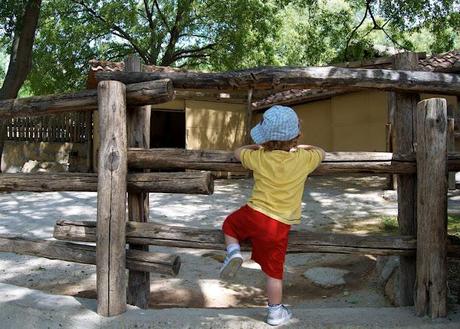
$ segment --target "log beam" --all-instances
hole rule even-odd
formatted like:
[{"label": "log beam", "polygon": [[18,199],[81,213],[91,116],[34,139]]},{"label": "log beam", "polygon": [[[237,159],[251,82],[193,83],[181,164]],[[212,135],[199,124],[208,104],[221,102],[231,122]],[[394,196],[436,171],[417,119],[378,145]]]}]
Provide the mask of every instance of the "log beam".
[{"label": "log beam", "polygon": [[[6,252],[40,257],[84,264],[96,265],[96,247],[94,246],[66,242],[34,239],[25,237],[8,235],[0,235],[0,252]],[[128,269],[145,271],[174,276],[178,274],[181,263],[179,256],[160,253],[126,250],[126,268]]]},{"label": "log beam", "polygon": [[97,313],[103,316],[113,316],[118,315],[126,311],[126,273],[125,269],[126,255],[125,245],[126,241],[126,202],[127,180],[127,143],[126,120],[126,93],[125,85],[117,81],[103,81],[98,84],[98,101],[100,144],[98,161],[97,192],[97,233],[96,237]]},{"label": "log beam", "polygon": [[[149,148],[150,142],[151,106],[146,106],[140,107],[128,106],[127,111],[127,123],[128,147],[136,147]],[[150,297],[150,273],[143,271],[129,271],[128,276],[127,303],[144,309],[148,308]],[[145,192],[134,192],[128,191],[128,220],[133,221],[147,222],[149,215],[149,194]],[[130,72],[142,71],[140,58],[132,55],[125,60],[125,71]],[[129,250],[139,250],[148,251],[148,246],[137,245],[129,244]]]},{"label": "log beam", "polygon": [[[12,192],[17,191],[40,192],[67,191],[82,191],[93,192],[97,191],[97,182],[98,178],[97,174],[79,173],[65,173],[53,174],[41,173],[39,174],[0,174],[0,191],[5,191]],[[139,192],[177,193],[196,194],[204,194],[208,195],[213,193],[213,179],[209,172],[197,173],[137,173],[128,174],[128,178],[127,185],[128,191]]]},{"label": "log beam", "polygon": [[[322,253],[390,255],[414,255],[416,251],[416,236],[374,236],[351,234],[325,233],[290,231],[288,253],[311,253],[315,252]],[[126,229],[126,241],[145,245],[220,250],[225,250],[224,238],[221,230],[213,229],[204,229],[169,226],[150,222],[146,223],[128,222]],[[94,242],[96,233],[96,225],[94,221],[78,221],[58,220],[54,228],[54,239],[87,242]],[[454,236],[449,236],[448,252],[450,257],[460,258],[460,239]],[[242,244],[242,250],[250,250],[250,244]]]},{"label": "log beam", "polygon": [[417,238],[420,242],[417,246],[417,269],[415,307],[418,316],[430,315],[432,318],[447,317],[447,179],[446,161],[447,147],[447,107],[445,99],[435,98],[419,102],[417,110]]},{"label": "log beam", "polygon": [[[241,172],[247,170],[242,167],[240,162],[235,159],[232,152],[226,151],[203,151],[179,149],[134,149],[132,148],[128,150],[128,166],[131,168],[147,168],[159,170],[164,169],[188,169]],[[369,173],[373,174],[396,173],[415,173],[415,159],[413,155],[400,155],[382,152],[336,152],[334,153],[326,153],[326,157],[321,164],[312,175],[325,175],[339,173]]]},{"label": "log beam", "polygon": [[373,69],[356,69],[332,67],[275,67],[271,68],[262,68],[250,69],[232,72],[216,73],[182,72],[129,73],[123,72],[97,72],[95,77],[99,80],[118,80],[127,84],[168,78],[172,80],[175,88],[182,89],[201,89],[236,90],[263,89],[284,90],[296,88],[306,89],[311,88],[333,89],[338,88],[359,88],[385,90],[403,92],[447,94],[460,95],[460,77],[456,74],[439,73],[420,71]]},{"label": "log beam", "polygon": [[[402,153],[410,153],[415,152],[415,123],[417,102],[419,101],[419,95],[414,93],[395,93],[394,98],[394,138],[393,152]],[[405,174],[397,176],[398,213],[399,233],[402,235],[415,235],[417,230],[416,225],[416,176]],[[400,257],[400,278],[399,282],[400,288],[400,305],[405,306],[414,305],[414,291],[416,271],[416,262],[415,257]],[[407,52],[395,55],[395,68],[411,70],[416,68],[418,64],[418,58],[416,53]]]},{"label": "log beam", "polygon": [[[0,101],[0,118],[6,118],[26,116],[38,116],[65,112],[82,111],[92,111],[97,110],[97,90],[86,90],[81,92],[30,97],[17,99],[12,99]],[[174,92],[171,80],[167,79],[137,83],[126,86],[126,100],[128,105],[134,105],[138,106],[150,104],[157,104],[167,102],[174,99]]]}]

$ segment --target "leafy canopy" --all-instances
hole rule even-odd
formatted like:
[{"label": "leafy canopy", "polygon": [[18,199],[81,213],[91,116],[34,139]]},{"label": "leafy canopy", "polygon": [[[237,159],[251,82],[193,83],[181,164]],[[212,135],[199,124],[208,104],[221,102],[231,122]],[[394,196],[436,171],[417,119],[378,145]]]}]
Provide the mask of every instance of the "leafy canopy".
[{"label": "leafy canopy", "polygon": [[[384,50],[403,49],[438,53],[459,47],[460,13],[460,0],[236,0],[43,0],[42,9],[34,50],[34,66],[27,83],[35,95],[75,90],[84,88],[90,59],[121,61],[129,54],[136,53],[147,64],[214,70],[228,70],[267,65],[317,65],[384,55],[376,46],[385,46]],[[11,38],[26,1],[3,0],[0,9],[0,48],[9,52]]]}]

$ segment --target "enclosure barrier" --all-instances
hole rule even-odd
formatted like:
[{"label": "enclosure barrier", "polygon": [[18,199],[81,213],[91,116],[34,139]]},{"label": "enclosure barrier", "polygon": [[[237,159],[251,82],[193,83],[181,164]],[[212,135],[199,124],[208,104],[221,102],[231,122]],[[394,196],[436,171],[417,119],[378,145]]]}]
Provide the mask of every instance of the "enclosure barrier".
[{"label": "enclosure barrier", "polygon": [[[176,274],[180,265],[176,256],[157,255],[140,250],[125,249],[127,242],[135,248],[142,248],[148,244],[197,248],[223,248],[221,232],[213,230],[182,229],[135,222],[147,220],[147,198],[144,192],[166,190],[169,185],[180,185],[181,179],[156,185],[148,180],[155,176],[148,173],[128,173],[128,167],[132,170],[175,168],[237,171],[243,169],[228,153],[212,152],[192,152],[181,150],[139,150],[132,147],[149,147],[139,139],[145,138],[147,110],[139,118],[125,109],[173,99],[171,82],[150,82],[169,77],[175,88],[184,88],[210,90],[247,90],[328,87],[370,88],[395,91],[397,114],[417,121],[417,153],[414,148],[415,140],[408,140],[408,149],[398,148],[393,154],[379,153],[327,154],[326,161],[317,169],[316,174],[364,173],[397,174],[401,176],[398,204],[401,235],[396,237],[364,237],[340,234],[320,234],[292,232],[289,252],[322,252],[365,253],[381,255],[392,254],[400,255],[403,263],[406,259],[408,267],[401,267],[402,296],[414,296],[414,286],[410,284],[417,274],[415,306],[418,315],[430,314],[433,318],[446,316],[446,254],[458,256],[458,241],[452,237],[447,238],[446,168],[457,169],[459,156],[453,153],[447,161],[446,140],[447,121],[445,101],[434,99],[419,103],[419,108],[415,112],[415,98],[403,92],[423,92],[460,95],[460,80],[459,75],[401,70],[385,70],[322,68],[301,68],[273,69],[243,70],[221,74],[127,72],[123,73],[97,73],[100,79],[121,80],[100,82],[97,93],[85,92],[63,96],[24,100],[12,100],[0,103],[0,116],[40,115],[75,110],[95,110],[96,98],[101,117],[100,126],[102,133],[97,181],[98,211],[96,224],[83,222],[58,222],[55,229],[56,238],[80,241],[96,241],[97,292],[98,313],[110,317],[124,312],[128,298],[126,293],[125,266],[139,273],[143,279],[129,283],[130,303],[145,306],[147,281],[144,274],[151,269]],[[0,250],[67,260],[94,263],[94,249],[57,241],[33,241],[16,237],[0,237]],[[82,176],[74,176],[73,182],[61,187],[49,176],[33,177],[26,182],[19,177],[2,174],[0,178],[0,190],[31,190],[44,191],[66,189],[95,190],[95,177],[89,178],[93,183],[82,182]],[[140,87],[141,102],[129,94],[138,86],[127,85],[126,90],[124,83],[142,83],[148,82],[161,84],[162,94],[143,98],[145,90],[153,90],[157,87]],[[398,130],[397,139],[403,140],[409,135],[414,136],[415,128],[411,123],[409,127]],[[211,176],[207,174],[201,193],[212,193]],[[152,264],[161,258],[160,265],[151,265],[135,257],[140,254],[149,255]],[[126,221],[126,191],[129,192],[129,216],[130,222]],[[133,183],[133,177],[143,177],[145,185]],[[80,249],[90,250],[88,256],[80,256]],[[416,254],[418,271],[412,271]],[[195,190],[186,187],[182,192],[190,193]],[[412,181],[411,186],[405,183],[405,177]],[[142,134],[133,137],[139,127]],[[402,233],[407,227],[412,233]],[[409,297],[404,303],[412,303]]]}]

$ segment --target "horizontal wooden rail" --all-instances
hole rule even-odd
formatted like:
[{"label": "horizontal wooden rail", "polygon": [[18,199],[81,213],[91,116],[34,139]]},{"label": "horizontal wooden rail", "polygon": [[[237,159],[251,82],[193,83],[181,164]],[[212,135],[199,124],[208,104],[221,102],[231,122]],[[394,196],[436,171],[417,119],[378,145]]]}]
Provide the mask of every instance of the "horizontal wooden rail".
[{"label": "horizontal wooden rail", "polygon": [[[289,239],[288,253],[328,253],[351,254],[396,255],[410,255],[415,253],[416,247],[415,237],[401,236],[369,236],[349,234],[322,233],[291,231]],[[225,249],[222,231],[215,229],[203,229],[178,227],[152,223],[127,222],[126,237],[128,243],[174,247],[221,250]],[[80,222],[61,220],[56,223],[54,230],[55,239],[90,242],[95,241],[96,221],[84,221]],[[449,251],[452,256],[460,257],[460,242],[452,236]],[[242,250],[250,250],[249,244],[244,244]]]},{"label": "horizontal wooden rail", "polygon": [[[145,169],[188,169],[243,172],[247,170],[241,166],[241,163],[234,158],[233,152],[229,151],[212,151],[192,150],[165,148],[148,149],[130,148],[128,151],[128,165],[130,168]],[[384,174],[416,174],[415,154],[397,154],[385,152],[332,152],[327,154],[321,165],[311,175],[325,175],[345,173]],[[449,153],[448,158],[448,169],[451,171],[460,171],[460,153]]]},{"label": "horizontal wooden rail", "polygon": [[[97,191],[97,187],[98,181],[97,174],[77,173],[68,173],[50,174],[44,173],[42,174],[0,174],[0,191],[17,191],[40,192],[63,191],[82,191],[93,192]],[[208,172],[194,172],[192,173],[132,173],[128,174],[128,181],[127,185],[128,191],[147,192],[177,193],[196,194],[204,194],[208,195],[213,193],[214,185],[212,175]]]},{"label": "horizontal wooden rail", "polygon": [[[23,237],[0,235],[0,252],[9,252],[24,255],[28,255],[79,263],[96,265],[96,246],[71,243],[59,241],[40,240]],[[133,270],[152,272],[174,276],[178,274],[181,264],[180,256],[161,253],[155,253],[137,250],[132,250],[126,249],[126,268]]]},{"label": "horizontal wooden rail", "polygon": [[[128,165],[130,168],[171,169],[178,168],[221,171],[246,171],[234,157],[233,152],[225,151],[209,151],[174,149],[132,149],[128,149]],[[413,155],[400,155],[383,152],[338,152],[334,153],[327,153],[324,161],[312,175],[325,175],[339,173],[371,173],[378,174],[415,173],[415,163]]]},{"label": "horizontal wooden rail", "polygon": [[314,88],[332,89],[337,88],[362,88],[405,92],[430,93],[460,95],[460,78],[458,74],[438,73],[422,71],[413,71],[378,69],[356,69],[332,67],[273,67],[271,68],[257,68],[231,72],[215,73],[185,72],[155,72],[151,73],[139,72],[97,72],[95,77],[99,80],[118,80],[127,84],[132,83],[168,78],[172,80],[175,88],[184,89],[204,89],[235,90],[264,89],[285,90],[295,88],[307,89]]},{"label": "horizontal wooden rail", "polygon": [[[86,90],[81,92],[62,94],[58,94],[6,100],[0,101],[0,118],[8,117],[31,116],[37,116],[64,112],[97,110],[98,105],[97,96],[97,90]],[[168,102],[174,98],[174,92],[171,80],[165,79],[163,80],[151,81],[126,85],[126,100],[128,105],[132,106],[154,104]]]}]

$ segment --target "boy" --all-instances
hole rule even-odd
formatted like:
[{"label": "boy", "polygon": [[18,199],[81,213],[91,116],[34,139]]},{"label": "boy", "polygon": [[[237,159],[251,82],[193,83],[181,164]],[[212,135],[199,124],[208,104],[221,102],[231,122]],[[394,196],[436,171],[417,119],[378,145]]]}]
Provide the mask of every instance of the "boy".
[{"label": "boy", "polygon": [[220,278],[225,279],[233,278],[243,262],[240,250],[239,241],[250,240],[252,247],[252,259],[259,264],[266,275],[266,292],[268,299],[268,310],[267,323],[271,325],[278,325],[286,323],[292,316],[292,312],[282,304],[282,282],[285,256],[287,248],[289,230],[291,225],[300,223],[301,211],[301,203],[305,182],[308,175],[320,164],[324,157],[324,151],[320,148],[307,145],[297,145],[300,136],[299,121],[297,115],[291,108],[283,106],[273,106],[264,113],[263,118],[251,131],[251,136],[256,144],[243,146],[235,150],[235,158],[241,162],[244,167],[253,171],[254,185],[251,197],[247,204],[227,217],[222,228],[224,234],[227,252],[226,258],[220,272]]}]

